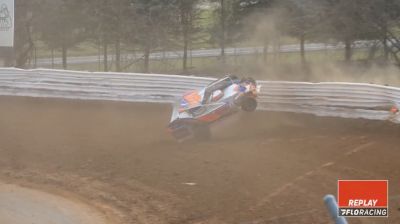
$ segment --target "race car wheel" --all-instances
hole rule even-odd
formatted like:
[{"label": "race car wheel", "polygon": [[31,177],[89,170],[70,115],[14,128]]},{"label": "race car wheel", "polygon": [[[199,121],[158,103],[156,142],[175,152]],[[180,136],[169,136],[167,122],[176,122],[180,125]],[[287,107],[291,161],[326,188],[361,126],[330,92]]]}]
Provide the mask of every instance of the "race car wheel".
[{"label": "race car wheel", "polygon": [[194,137],[196,140],[203,141],[209,140],[211,137],[211,133],[210,128],[206,125],[195,125],[197,126],[193,127]]},{"label": "race car wheel", "polygon": [[243,111],[250,112],[254,112],[256,109],[258,105],[257,101],[253,98],[248,97],[248,98],[243,99],[241,103],[241,107]]}]

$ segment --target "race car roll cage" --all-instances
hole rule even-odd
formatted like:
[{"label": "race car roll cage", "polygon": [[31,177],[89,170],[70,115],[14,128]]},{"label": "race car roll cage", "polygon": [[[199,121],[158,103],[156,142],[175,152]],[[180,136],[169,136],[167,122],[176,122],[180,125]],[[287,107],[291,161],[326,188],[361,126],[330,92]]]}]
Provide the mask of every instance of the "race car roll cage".
[{"label": "race car roll cage", "polygon": [[201,104],[203,105],[207,104],[210,100],[211,95],[216,91],[218,90],[222,90],[235,83],[236,82],[234,81],[239,82],[238,78],[235,76],[233,76],[229,75],[224,78],[217,80],[209,84],[204,91],[203,99]]}]

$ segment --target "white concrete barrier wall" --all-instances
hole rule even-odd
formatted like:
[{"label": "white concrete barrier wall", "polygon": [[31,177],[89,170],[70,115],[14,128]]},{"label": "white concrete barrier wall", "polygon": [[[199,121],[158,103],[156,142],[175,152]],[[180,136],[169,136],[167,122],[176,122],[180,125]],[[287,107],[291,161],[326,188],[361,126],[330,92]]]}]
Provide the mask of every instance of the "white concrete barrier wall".
[{"label": "white concrete barrier wall", "polygon": [[[136,102],[149,102],[168,103],[173,102],[185,92],[194,89],[201,89],[214,79],[211,78],[188,76],[128,73],[105,73],[79,72],[59,70],[38,69],[32,70],[24,70],[12,68],[0,68],[0,95],[13,96],[45,97],[90,100],[106,100]],[[389,109],[395,105],[400,105],[400,88],[369,84],[332,82],[318,83],[271,81],[258,81],[262,86],[259,98],[259,110],[305,113],[314,114],[320,116],[329,116],[349,118],[361,118],[377,120],[387,120],[400,123],[400,116],[391,114]]]}]

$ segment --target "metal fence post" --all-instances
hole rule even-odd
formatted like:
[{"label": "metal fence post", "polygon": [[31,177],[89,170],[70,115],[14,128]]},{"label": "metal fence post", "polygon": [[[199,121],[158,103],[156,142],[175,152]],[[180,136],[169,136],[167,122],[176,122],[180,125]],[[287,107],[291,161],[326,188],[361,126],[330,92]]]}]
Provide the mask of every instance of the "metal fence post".
[{"label": "metal fence post", "polygon": [[348,224],[348,223],[344,217],[342,217],[338,216],[338,205],[334,196],[332,195],[327,195],[324,197],[324,201],[327,207],[332,218],[335,222],[337,224]]}]

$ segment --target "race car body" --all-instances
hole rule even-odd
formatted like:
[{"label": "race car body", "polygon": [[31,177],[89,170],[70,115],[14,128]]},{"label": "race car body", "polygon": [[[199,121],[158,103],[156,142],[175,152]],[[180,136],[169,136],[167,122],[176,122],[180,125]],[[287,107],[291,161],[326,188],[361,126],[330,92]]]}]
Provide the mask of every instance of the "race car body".
[{"label": "race car body", "polygon": [[181,99],[174,105],[171,121],[168,127],[169,130],[178,141],[183,141],[190,138],[203,139],[208,139],[210,135],[209,125],[219,120],[224,117],[234,113],[241,109],[248,112],[252,112],[256,109],[257,105],[256,99],[259,88],[254,80],[250,78],[241,80],[232,76],[228,76],[210,83],[205,89],[191,91],[183,95]]}]

